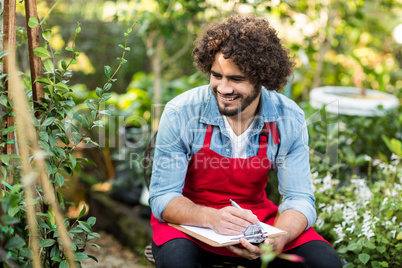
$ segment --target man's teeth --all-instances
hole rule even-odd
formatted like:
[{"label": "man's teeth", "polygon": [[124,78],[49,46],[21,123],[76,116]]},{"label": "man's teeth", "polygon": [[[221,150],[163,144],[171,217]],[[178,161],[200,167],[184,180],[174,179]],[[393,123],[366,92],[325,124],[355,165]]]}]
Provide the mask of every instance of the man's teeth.
[{"label": "man's teeth", "polygon": [[226,98],[222,97],[223,100],[227,101],[231,101],[235,99],[234,97],[230,98]]}]

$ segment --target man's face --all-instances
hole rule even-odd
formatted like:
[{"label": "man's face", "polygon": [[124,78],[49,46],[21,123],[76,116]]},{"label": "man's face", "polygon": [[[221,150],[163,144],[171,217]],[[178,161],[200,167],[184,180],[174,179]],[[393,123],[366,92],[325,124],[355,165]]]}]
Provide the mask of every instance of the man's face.
[{"label": "man's face", "polygon": [[217,53],[210,72],[210,85],[218,103],[218,108],[221,114],[229,117],[237,115],[240,113],[250,115],[250,116],[254,115],[257,108],[261,91],[260,87],[257,88],[252,85],[244,73],[241,72],[231,59],[225,59],[222,53]]}]

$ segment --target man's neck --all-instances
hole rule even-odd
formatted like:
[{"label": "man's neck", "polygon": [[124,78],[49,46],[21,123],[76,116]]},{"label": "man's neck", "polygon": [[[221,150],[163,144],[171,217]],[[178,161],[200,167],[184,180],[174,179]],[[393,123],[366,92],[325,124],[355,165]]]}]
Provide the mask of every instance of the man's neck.
[{"label": "man's neck", "polygon": [[234,116],[227,116],[227,119],[234,133],[238,136],[248,129],[248,128],[252,123],[256,114],[257,114],[259,106],[259,102],[257,102],[257,105],[253,107],[252,105],[251,105],[245,109],[245,110],[238,114]]}]

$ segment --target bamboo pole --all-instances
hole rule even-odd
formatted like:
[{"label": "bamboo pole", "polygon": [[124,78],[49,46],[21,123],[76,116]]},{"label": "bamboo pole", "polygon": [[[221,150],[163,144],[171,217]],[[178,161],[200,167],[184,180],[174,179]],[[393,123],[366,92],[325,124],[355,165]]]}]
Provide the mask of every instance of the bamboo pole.
[{"label": "bamboo pole", "polygon": [[[28,193],[31,192],[31,186],[34,182],[37,175],[39,175],[40,183],[44,192],[44,196],[51,209],[51,211],[55,217],[56,224],[63,247],[66,254],[68,263],[70,268],[75,268],[74,256],[71,239],[69,238],[65,227],[63,218],[51,184],[45,166],[44,160],[45,154],[40,148],[38,142],[35,129],[31,119],[32,115],[28,107],[28,103],[21,85],[17,80],[13,80],[13,85],[12,89],[14,94],[14,109],[17,122],[17,132],[20,138],[18,141],[20,144],[21,158],[23,157],[27,159],[21,160],[22,165],[30,165],[30,164],[27,158],[28,152],[27,153],[28,147],[32,148],[32,154],[34,158],[33,162],[34,168],[33,173],[29,172],[31,167],[25,167],[23,171],[25,182],[25,189]],[[17,79],[17,73],[14,68],[12,74],[12,79]],[[30,228],[38,228],[34,223],[29,223]],[[33,200],[27,196],[27,205],[32,205],[28,200]]]},{"label": "bamboo pole", "polygon": [[9,72],[10,78],[9,83],[10,89],[16,96],[13,101],[16,120],[17,132],[19,147],[19,151],[21,158],[22,176],[22,180],[24,187],[24,191],[26,203],[26,209],[30,238],[30,247],[32,260],[34,268],[40,268],[41,266],[39,252],[39,240],[37,228],[38,225],[36,220],[33,193],[32,189],[35,187],[35,175],[32,170],[29,161],[29,154],[28,150],[29,146],[27,135],[28,134],[25,130],[23,119],[25,116],[25,120],[29,120],[30,116],[29,114],[22,114],[26,111],[28,111],[28,106],[26,100],[24,100],[25,94],[15,68],[15,54],[11,52],[8,56],[10,56],[7,68]]},{"label": "bamboo pole", "polygon": [[[34,108],[41,106],[37,102],[42,102],[43,97],[44,99],[43,85],[39,83],[34,83],[35,79],[42,77],[42,65],[41,60],[38,56],[34,54],[34,49],[40,46],[40,36],[39,27],[32,28],[28,26],[28,22],[30,17],[34,17],[38,18],[36,0],[25,0],[25,14],[26,18],[28,43],[29,57],[31,77],[32,91],[32,95],[34,103]],[[35,113],[36,117],[38,117],[40,113]]]},{"label": "bamboo pole", "polygon": [[[3,72],[9,75],[9,65],[11,54],[15,54],[16,36],[15,28],[16,24],[16,0],[4,0],[4,15],[3,34],[4,32],[3,41],[3,48],[4,48],[9,50],[9,55],[6,55],[3,59]],[[15,145],[11,143],[7,143],[3,153],[8,155],[15,154]],[[7,172],[7,177],[6,181],[11,185],[15,184],[14,183],[14,177],[13,170],[9,169]],[[14,126],[14,117],[10,115],[6,115],[4,119],[6,123],[6,127]],[[8,95],[9,99],[12,99],[12,95],[9,91],[9,85],[8,81],[4,81],[4,91],[8,91]],[[12,131],[7,134],[7,140],[15,140],[15,132]],[[14,160],[10,159],[9,165],[13,165]]]}]

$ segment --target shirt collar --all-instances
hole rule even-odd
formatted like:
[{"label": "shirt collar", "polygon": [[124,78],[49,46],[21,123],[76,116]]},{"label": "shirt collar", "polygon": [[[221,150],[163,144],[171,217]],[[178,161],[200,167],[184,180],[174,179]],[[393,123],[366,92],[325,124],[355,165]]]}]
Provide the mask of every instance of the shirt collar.
[{"label": "shirt collar", "polygon": [[[279,115],[272,99],[273,95],[278,93],[270,91],[263,87],[262,88],[261,99],[260,112],[256,124],[257,128],[261,129],[264,122],[270,122],[277,121]],[[213,94],[210,85],[208,87],[208,95],[206,104],[201,116],[200,122],[210,125],[217,125],[215,126],[223,125],[223,117],[219,112],[216,98]]]}]

